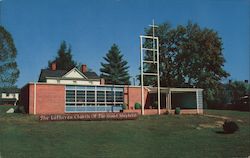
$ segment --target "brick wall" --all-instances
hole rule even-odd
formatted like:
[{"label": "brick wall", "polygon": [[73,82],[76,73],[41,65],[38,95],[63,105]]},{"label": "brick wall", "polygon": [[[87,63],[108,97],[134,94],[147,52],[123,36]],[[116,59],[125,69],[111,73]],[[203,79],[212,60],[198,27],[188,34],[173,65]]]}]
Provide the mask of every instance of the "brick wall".
[{"label": "brick wall", "polygon": [[29,113],[29,84],[25,85],[20,91],[20,96],[18,106],[23,106],[26,113]]},{"label": "brick wall", "polygon": [[[65,87],[64,85],[42,84],[38,84],[40,83],[36,84],[36,114],[64,114],[65,108]],[[28,110],[26,111],[30,114],[34,114],[34,84],[29,84],[22,88],[21,93],[21,103],[25,104],[25,106]]]},{"label": "brick wall", "polygon": [[[144,115],[158,115],[158,109],[144,109]],[[140,116],[141,114],[141,109],[133,109],[135,110],[130,109],[128,110],[124,110],[124,112],[137,112]],[[166,109],[161,109],[160,114],[163,115],[161,114],[166,114],[167,110],[166,112]]]},{"label": "brick wall", "polygon": [[[199,113],[197,111],[197,109],[181,109],[180,114],[191,114],[189,115],[199,114],[203,114],[203,110],[201,109],[200,108]],[[156,109],[144,109],[144,114],[147,115],[158,115],[158,110]],[[160,113],[161,115],[164,114],[175,114],[175,110],[168,110],[168,111],[165,109],[161,109]],[[124,110],[124,112],[137,112],[140,116],[141,114],[141,109],[136,109],[132,110],[130,109],[128,110]]]},{"label": "brick wall", "polygon": [[[65,87],[64,85],[56,84],[51,84],[37,83],[36,86],[36,114],[64,114],[65,112]],[[28,113],[33,114],[34,114],[34,84],[33,83],[29,84],[28,84],[22,88],[21,93],[21,100],[22,104],[26,107]],[[139,87],[129,87],[129,86],[124,88],[124,102],[129,105],[129,109],[134,109],[134,104],[137,102],[141,104],[141,88]],[[147,104],[148,100],[147,96],[149,92],[145,88],[144,91],[145,103]]]},{"label": "brick wall", "polygon": [[[141,104],[141,87],[132,87],[128,86],[124,88],[124,101],[128,106],[129,109],[134,109],[134,104],[137,102]],[[144,88],[144,102],[147,106],[148,101],[149,103],[149,98],[146,96],[148,96],[148,92],[146,88]]]}]

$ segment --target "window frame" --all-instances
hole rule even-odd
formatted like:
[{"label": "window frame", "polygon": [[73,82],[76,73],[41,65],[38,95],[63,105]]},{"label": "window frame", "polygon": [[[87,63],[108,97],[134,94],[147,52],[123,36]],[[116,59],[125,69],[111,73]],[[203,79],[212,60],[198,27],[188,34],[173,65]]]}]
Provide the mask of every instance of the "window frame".
[{"label": "window frame", "polygon": [[[108,86],[90,86],[66,85],[65,92],[65,111],[66,113],[73,112],[104,112],[111,111],[112,107],[114,106],[118,106],[122,107],[124,103],[124,87]],[[92,92],[91,97],[93,97],[89,100],[88,96],[88,92]],[[67,108],[76,109],[72,111],[68,110],[67,109]],[[68,98],[68,93],[70,96],[70,91],[73,96],[69,97]],[[99,109],[106,109],[102,111],[100,111],[96,110]],[[93,109],[89,111],[85,109],[89,108]],[[76,110],[78,109],[82,109],[80,111]],[[78,108],[78,107],[82,107],[83,108]],[[103,107],[104,108],[99,108],[99,107]],[[111,97],[111,99],[108,98]],[[100,98],[101,95],[101,100]]]}]

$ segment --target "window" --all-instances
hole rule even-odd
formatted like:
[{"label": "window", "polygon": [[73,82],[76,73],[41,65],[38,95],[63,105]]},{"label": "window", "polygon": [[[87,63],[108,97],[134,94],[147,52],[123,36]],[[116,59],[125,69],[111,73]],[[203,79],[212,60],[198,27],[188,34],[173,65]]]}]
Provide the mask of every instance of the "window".
[{"label": "window", "polygon": [[123,102],[123,92],[118,91],[116,92],[115,93],[115,101],[118,102]]},{"label": "window", "polygon": [[[117,88],[109,86],[66,86],[66,105],[65,103],[66,108],[66,112],[84,112],[105,111],[118,111],[122,109],[123,99],[124,95],[122,87],[117,87]],[[115,106],[114,108],[112,107]]]},{"label": "window", "polygon": [[87,91],[87,102],[95,102],[95,91]]},{"label": "window", "polygon": [[103,91],[97,91],[97,102],[105,102],[105,92]]},{"label": "window", "polygon": [[85,102],[85,91],[80,90],[78,91],[77,92],[77,102]]},{"label": "window", "polygon": [[66,102],[75,102],[75,91],[73,90],[67,90],[66,93]]},{"label": "window", "polygon": [[75,103],[67,103],[66,106],[75,106]]},{"label": "window", "polygon": [[107,91],[106,94],[106,101],[109,102],[114,102],[114,92],[112,91]]}]

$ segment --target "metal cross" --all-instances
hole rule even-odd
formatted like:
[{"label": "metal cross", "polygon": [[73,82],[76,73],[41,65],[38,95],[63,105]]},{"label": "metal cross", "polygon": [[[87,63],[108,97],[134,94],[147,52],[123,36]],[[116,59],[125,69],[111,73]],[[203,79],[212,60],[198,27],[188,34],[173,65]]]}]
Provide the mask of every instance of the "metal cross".
[{"label": "metal cross", "polygon": [[154,20],[153,18],[152,23],[153,24],[148,26],[152,27],[153,37],[153,62],[155,65],[155,38],[154,40],[155,34],[155,28],[159,27],[156,25],[155,26]]},{"label": "metal cross", "polygon": [[152,27],[153,33],[153,37],[155,37],[155,33],[154,29],[159,27],[156,25],[155,26],[154,20],[153,18],[152,22],[152,23],[153,24],[148,26]]}]

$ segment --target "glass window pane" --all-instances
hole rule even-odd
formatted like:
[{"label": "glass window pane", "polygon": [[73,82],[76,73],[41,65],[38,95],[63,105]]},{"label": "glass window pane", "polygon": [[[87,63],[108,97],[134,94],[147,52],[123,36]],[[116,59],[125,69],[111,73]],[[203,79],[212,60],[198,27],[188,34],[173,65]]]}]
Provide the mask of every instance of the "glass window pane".
[{"label": "glass window pane", "polygon": [[103,91],[97,91],[97,102],[105,102],[105,92]]},{"label": "glass window pane", "polygon": [[115,96],[116,98],[115,97],[116,102],[123,102],[123,92],[118,91],[120,92],[115,92]]},{"label": "glass window pane", "polygon": [[105,91],[106,89],[106,87],[96,87],[97,89],[97,91]]},{"label": "glass window pane", "polygon": [[87,106],[95,106],[95,103],[87,103],[86,107]]},{"label": "glass window pane", "polygon": [[105,106],[105,104],[103,103],[97,103],[97,106]]},{"label": "glass window pane", "polygon": [[73,103],[67,103],[66,106],[75,106],[75,104]]},{"label": "glass window pane", "polygon": [[114,95],[113,91],[107,91],[106,94],[106,98],[107,102],[114,102]]},{"label": "glass window pane", "polygon": [[95,102],[95,91],[87,91],[87,102]]},{"label": "glass window pane", "polygon": [[66,102],[75,102],[75,91],[73,90],[67,90],[66,93]]},{"label": "glass window pane", "polygon": [[91,90],[89,91],[93,90],[94,92],[95,88],[94,86],[86,86],[86,88],[85,86],[86,90]]},{"label": "glass window pane", "polygon": [[85,87],[83,86],[77,86],[76,89],[79,90],[84,91],[85,89]]},{"label": "glass window pane", "polygon": [[77,103],[76,106],[84,106],[84,104],[82,103]]},{"label": "glass window pane", "polygon": [[66,86],[66,90],[75,90],[75,86]]},{"label": "glass window pane", "polygon": [[77,102],[85,102],[85,91],[77,91]]},{"label": "glass window pane", "polygon": [[115,91],[123,92],[123,88],[121,88],[117,87],[119,88],[114,88],[114,92]]}]

